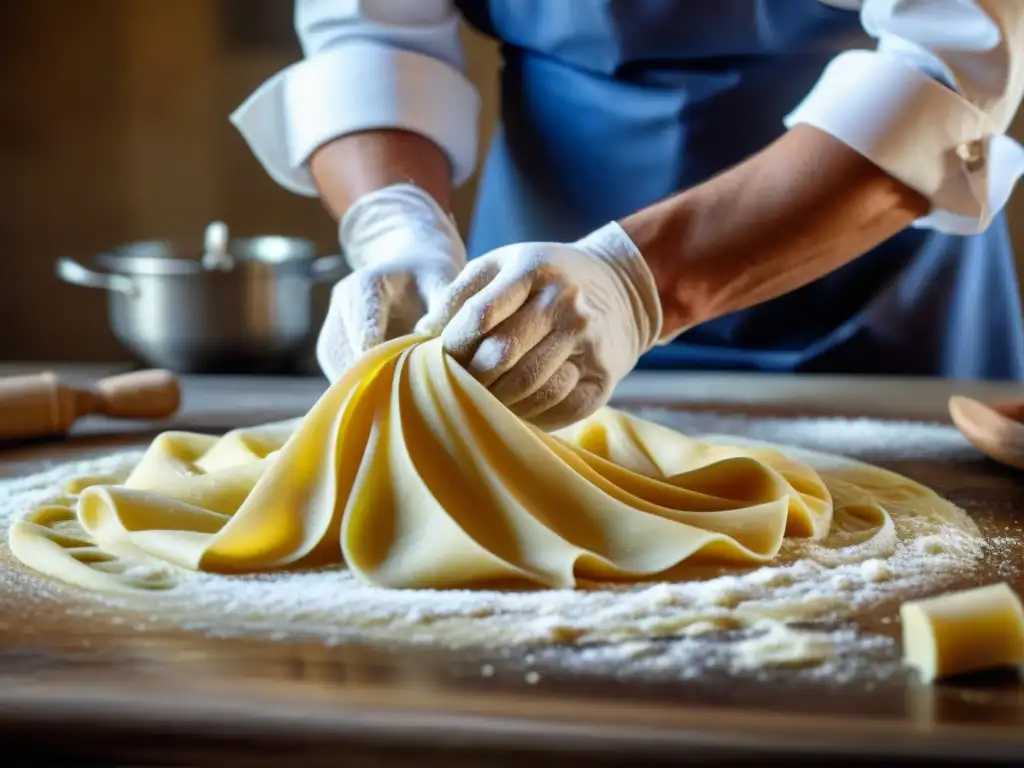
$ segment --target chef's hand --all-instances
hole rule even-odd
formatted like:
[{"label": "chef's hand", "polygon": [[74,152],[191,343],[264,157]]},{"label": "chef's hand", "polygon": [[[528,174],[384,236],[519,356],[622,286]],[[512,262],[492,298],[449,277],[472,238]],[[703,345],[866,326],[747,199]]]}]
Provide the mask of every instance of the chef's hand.
[{"label": "chef's hand", "polygon": [[345,257],[354,271],[333,287],[327,315],[316,345],[317,361],[332,384],[366,351],[388,339],[411,332],[418,320],[444,296],[449,285],[466,263],[465,248],[453,222],[426,192],[410,184],[397,184],[370,193],[358,199],[343,216],[339,230],[340,243]]},{"label": "chef's hand", "polygon": [[615,386],[658,339],[662,328],[661,308],[654,280],[638,249],[618,224],[611,223],[573,244],[523,243],[499,248],[471,262],[452,284],[444,298],[418,323],[417,330],[441,334],[444,348],[517,415],[548,431],[561,428],[592,414],[608,401]]}]

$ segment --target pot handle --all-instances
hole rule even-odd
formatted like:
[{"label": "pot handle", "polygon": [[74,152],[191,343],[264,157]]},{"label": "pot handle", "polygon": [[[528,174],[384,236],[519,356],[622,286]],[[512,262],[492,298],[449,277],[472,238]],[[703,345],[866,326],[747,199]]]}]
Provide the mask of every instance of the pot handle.
[{"label": "pot handle", "polygon": [[101,273],[88,269],[69,257],[62,257],[57,260],[55,270],[58,277],[64,281],[73,284],[86,287],[99,288],[123,293],[127,295],[135,295],[137,291],[136,285],[132,279],[123,275]]},{"label": "pot handle", "polygon": [[339,254],[324,256],[313,261],[310,266],[310,278],[315,283],[335,282],[346,276],[351,271],[343,256]]}]

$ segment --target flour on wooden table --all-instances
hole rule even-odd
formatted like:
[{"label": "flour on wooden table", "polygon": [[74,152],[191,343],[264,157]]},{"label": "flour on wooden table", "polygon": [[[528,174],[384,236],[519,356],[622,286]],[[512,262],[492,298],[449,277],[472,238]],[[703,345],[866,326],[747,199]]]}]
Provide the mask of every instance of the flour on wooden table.
[{"label": "flour on wooden table", "polygon": [[[475,646],[496,649],[504,655],[571,670],[686,677],[711,669],[739,672],[774,667],[810,667],[810,673],[836,679],[871,657],[888,661],[872,667],[879,675],[894,665],[893,642],[888,637],[864,634],[843,619],[856,612],[931,591],[973,570],[984,551],[978,540],[954,527],[920,523],[922,531],[907,530],[892,552],[876,558],[854,547],[832,551],[827,563],[806,556],[814,545],[788,539],[778,565],[742,571],[707,571],[690,581],[622,586],[583,584],[581,589],[513,592],[477,591],[390,590],[363,585],[343,568],[234,577],[179,571],[175,589],[140,597],[115,597],[74,590],[17,569],[6,551],[0,586],[23,601],[54,601],[66,606],[69,618],[106,612],[143,630],[168,623],[211,635],[253,635],[278,640],[314,637],[333,645],[353,638],[454,647]],[[638,415],[695,434],[724,433],[854,456],[901,458],[957,458],[970,455],[970,448],[954,429],[937,425],[842,419],[775,420],[687,413],[648,409]],[[36,475],[0,483],[0,521],[6,529],[13,517],[46,500],[70,478],[129,470],[139,458],[139,450],[54,467]],[[797,630],[793,618],[813,624]],[[158,575],[139,572],[140,579]]]}]

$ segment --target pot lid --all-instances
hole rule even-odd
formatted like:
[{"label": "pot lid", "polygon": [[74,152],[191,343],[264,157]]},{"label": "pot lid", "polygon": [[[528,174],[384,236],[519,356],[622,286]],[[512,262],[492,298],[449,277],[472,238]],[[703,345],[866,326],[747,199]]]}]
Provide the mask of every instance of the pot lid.
[{"label": "pot lid", "polygon": [[205,238],[192,241],[154,240],[132,242],[97,256],[96,261],[108,271],[131,275],[160,274],[194,274],[212,270],[229,271],[237,265],[254,262],[280,267],[307,267],[316,257],[316,247],[309,239],[271,235],[246,238],[229,238],[225,227],[216,222],[207,229]]}]

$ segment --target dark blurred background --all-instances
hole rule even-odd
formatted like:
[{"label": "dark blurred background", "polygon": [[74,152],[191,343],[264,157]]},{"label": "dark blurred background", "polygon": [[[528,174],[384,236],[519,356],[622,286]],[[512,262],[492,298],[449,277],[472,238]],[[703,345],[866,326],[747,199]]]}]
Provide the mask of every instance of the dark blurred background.
[{"label": "dark blurred background", "polygon": [[[0,4],[0,56],[3,102],[0,108],[0,219],[4,238],[0,287],[0,360],[115,361],[130,359],[108,329],[105,292],[61,284],[53,275],[53,262],[61,254],[88,260],[92,254],[132,240],[155,238],[200,238],[207,222],[224,219],[234,235],[285,234],[310,237],[325,254],[336,249],[334,227],[317,202],[286,193],[269,180],[226,118],[266,77],[299,58],[289,0],[3,0]],[[482,127],[485,138],[495,119],[497,54],[491,42],[465,34],[471,75],[484,97]],[[1024,193],[1018,192],[1010,207],[1019,253],[1024,254]],[[472,182],[460,191],[456,211],[463,225],[469,216],[474,188]],[[318,312],[322,312],[327,288],[318,293]],[[1017,136],[1024,135],[1024,119],[1017,119]]]}]

